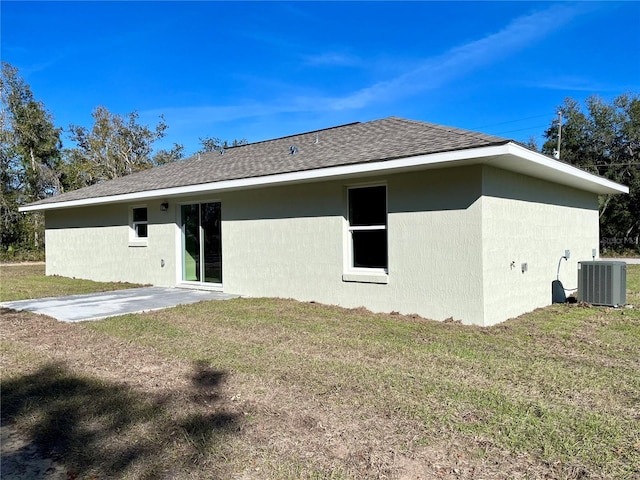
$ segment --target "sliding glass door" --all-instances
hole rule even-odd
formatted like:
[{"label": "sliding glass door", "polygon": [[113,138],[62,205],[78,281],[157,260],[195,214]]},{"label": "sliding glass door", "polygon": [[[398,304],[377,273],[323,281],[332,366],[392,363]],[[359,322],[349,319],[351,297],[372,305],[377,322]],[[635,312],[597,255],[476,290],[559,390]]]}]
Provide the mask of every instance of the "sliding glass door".
[{"label": "sliding glass door", "polygon": [[222,284],[221,216],[221,205],[218,201],[214,203],[205,203],[187,204],[181,206],[182,254],[183,271],[182,280],[187,281],[202,282],[218,284]]}]

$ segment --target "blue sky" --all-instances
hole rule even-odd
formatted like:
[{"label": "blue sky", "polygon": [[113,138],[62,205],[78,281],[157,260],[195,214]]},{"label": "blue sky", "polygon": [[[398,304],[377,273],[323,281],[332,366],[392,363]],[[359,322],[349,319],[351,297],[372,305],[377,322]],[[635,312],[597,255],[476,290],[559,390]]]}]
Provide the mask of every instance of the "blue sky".
[{"label": "blue sky", "polygon": [[161,113],[170,127],[160,148],[176,142],[184,145],[188,154],[199,147],[198,137],[241,138],[257,141],[358,121],[366,121],[392,115],[476,130],[524,141],[533,136],[540,138],[566,96],[582,101],[593,93],[609,100],[624,92],[640,92],[640,3],[634,2],[240,2],[1,2],[1,59],[14,65],[60,126],[92,126],[91,112],[99,104],[120,115],[136,110],[145,124],[154,125]]}]

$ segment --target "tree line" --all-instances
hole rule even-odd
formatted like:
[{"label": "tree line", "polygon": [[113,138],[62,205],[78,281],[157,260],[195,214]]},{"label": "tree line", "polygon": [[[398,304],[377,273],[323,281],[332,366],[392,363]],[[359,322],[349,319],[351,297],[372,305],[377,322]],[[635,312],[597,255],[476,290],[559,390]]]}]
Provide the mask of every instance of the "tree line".
[{"label": "tree line", "polygon": [[[184,145],[175,144],[169,149],[154,150],[154,144],[165,136],[168,126],[161,115],[156,126],[142,125],[136,112],[121,115],[112,113],[104,106],[97,106],[92,113],[93,123],[91,128],[71,124],[66,130],[55,125],[52,114],[38,101],[15,67],[3,61],[0,82],[1,105],[0,110],[0,259],[19,252],[34,252],[43,257],[44,239],[44,223],[42,213],[21,214],[17,211],[20,206],[54,195],[99,183],[135,172],[184,159]],[[587,98],[584,109],[576,100],[567,97],[560,109],[563,116],[551,120],[543,135],[545,141],[540,149],[530,140],[528,147],[553,156],[561,132],[560,160],[631,187],[629,195],[605,195],[600,197],[600,234],[603,249],[640,251],[640,95],[624,93],[609,103],[596,96]],[[214,137],[199,138],[201,152],[210,152],[248,143],[245,139],[224,141]],[[67,135],[74,147],[63,149],[62,134]]]},{"label": "tree line", "polygon": [[629,194],[603,195],[599,197],[601,251],[631,252],[640,255],[640,96],[636,94],[622,94],[609,103],[597,96],[591,96],[586,99],[584,109],[575,99],[567,98],[559,109],[562,117],[552,121],[550,126],[544,133],[545,141],[540,152],[549,155],[556,153],[559,133],[561,142],[559,155],[560,160],[629,187]]},{"label": "tree line", "polygon": [[[98,106],[92,111],[93,124],[90,128],[72,124],[65,130],[56,126],[52,115],[40,101],[36,100],[31,89],[20,76],[17,68],[3,61],[0,82],[1,105],[0,110],[0,259],[12,252],[25,251],[41,252],[43,248],[44,224],[42,214],[32,213],[27,215],[17,212],[20,206],[58,194],[92,185],[153,167],[181,160],[185,154],[183,145],[175,144],[169,149],[154,150],[154,144],[165,136],[168,126],[161,115],[156,126],[141,125],[137,111],[122,115],[112,113],[105,106]],[[200,138],[200,152],[209,152],[248,143],[245,139],[237,139],[230,142],[213,137]],[[75,146],[63,149],[62,138],[64,132]]]}]

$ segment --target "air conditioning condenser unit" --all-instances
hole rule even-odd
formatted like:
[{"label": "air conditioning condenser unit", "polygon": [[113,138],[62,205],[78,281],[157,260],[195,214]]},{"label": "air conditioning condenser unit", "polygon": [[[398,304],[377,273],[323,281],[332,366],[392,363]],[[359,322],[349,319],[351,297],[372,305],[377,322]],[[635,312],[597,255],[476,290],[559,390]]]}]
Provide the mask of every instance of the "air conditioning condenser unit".
[{"label": "air conditioning condenser unit", "polygon": [[598,305],[611,306],[615,307],[625,305],[626,301],[626,263],[621,261],[586,261],[582,262],[578,262],[578,301]]}]

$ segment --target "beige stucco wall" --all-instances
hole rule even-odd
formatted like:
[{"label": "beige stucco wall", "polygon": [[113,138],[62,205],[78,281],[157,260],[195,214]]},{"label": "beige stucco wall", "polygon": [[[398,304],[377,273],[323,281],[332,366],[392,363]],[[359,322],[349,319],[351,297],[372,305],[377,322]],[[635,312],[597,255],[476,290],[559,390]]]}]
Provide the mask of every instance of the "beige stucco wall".
[{"label": "beige stucco wall", "polygon": [[[131,243],[129,213],[132,203],[49,211],[46,215],[47,273],[103,281],[125,281],[174,287],[181,277],[181,238],[178,226],[179,203],[217,201],[222,202],[223,289],[227,292],[251,296],[287,297],[350,307],[364,306],[374,311],[414,313],[440,321],[450,317],[468,323],[490,325],[550,303],[558,261],[566,249],[572,250],[570,261],[562,263],[560,278],[566,287],[577,287],[577,261],[591,259],[592,248],[598,248],[598,196],[480,165],[466,167],[429,170],[350,180],[320,182],[169,199],[169,211],[160,212],[161,200],[134,203],[148,207],[149,233],[146,247]],[[353,276],[346,276],[349,241],[346,225],[348,186],[386,183],[388,200],[388,283],[353,282]],[[521,272],[521,263],[527,263],[527,272]]]},{"label": "beige stucco wall", "polygon": [[[491,325],[551,303],[551,282],[556,279],[559,259],[570,249],[569,261],[562,260],[559,277],[565,288],[577,288],[577,262],[592,259],[592,249],[598,249],[599,239],[598,199],[596,195],[486,166],[483,171],[483,188],[482,209],[483,225],[484,325]],[[527,272],[522,272],[522,263],[527,263]]]},{"label": "beige stucco wall", "polygon": [[349,245],[346,230],[346,186],[362,184],[363,180],[321,183],[246,191],[227,194],[223,198],[223,273],[225,290],[254,296],[289,297],[351,307],[364,306],[374,311],[415,313],[439,320],[452,317],[472,322],[482,318],[481,207],[480,201],[481,167],[434,170],[366,179],[365,183],[387,183],[388,217],[389,272],[387,284],[344,282],[345,258]]},{"label": "beige stucco wall", "polygon": [[[136,242],[131,241],[129,222],[130,203],[47,211],[45,216],[46,232],[46,275],[57,275],[103,281],[120,281],[167,286],[175,285],[176,272],[175,251],[175,214],[171,205],[168,212],[160,212],[160,201],[142,201],[132,205],[147,206],[148,212],[148,237],[146,246],[136,246]],[[160,263],[164,259],[164,267]]]}]

